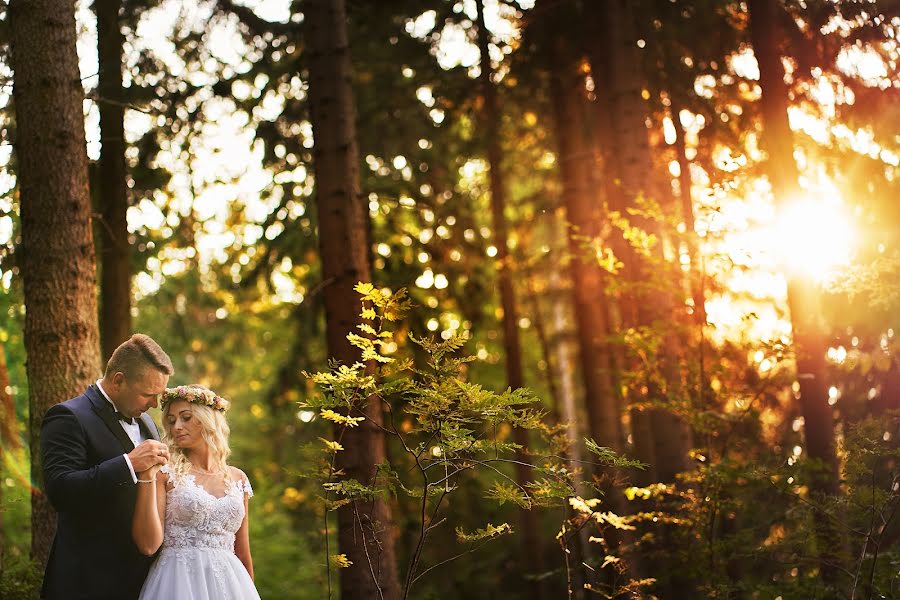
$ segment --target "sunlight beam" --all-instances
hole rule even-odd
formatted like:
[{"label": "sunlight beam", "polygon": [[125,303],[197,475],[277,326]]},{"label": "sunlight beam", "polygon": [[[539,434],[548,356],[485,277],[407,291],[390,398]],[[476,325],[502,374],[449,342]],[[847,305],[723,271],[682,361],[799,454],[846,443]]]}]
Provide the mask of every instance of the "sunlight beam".
[{"label": "sunlight beam", "polygon": [[806,196],[787,203],[779,212],[771,234],[771,243],[781,263],[791,274],[811,278],[817,282],[825,281],[839,267],[849,264],[857,241],[853,220],[846,212],[842,204],[812,198]]}]

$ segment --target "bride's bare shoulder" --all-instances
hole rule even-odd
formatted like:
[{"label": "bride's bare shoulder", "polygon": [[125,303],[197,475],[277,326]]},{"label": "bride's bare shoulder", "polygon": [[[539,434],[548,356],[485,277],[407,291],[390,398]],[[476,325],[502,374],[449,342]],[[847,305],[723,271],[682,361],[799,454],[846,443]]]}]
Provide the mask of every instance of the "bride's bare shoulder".
[{"label": "bride's bare shoulder", "polygon": [[240,488],[248,498],[253,496],[253,490],[249,480],[246,474],[238,468],[229,465],[230,475],[233,481],[235,481]]}]

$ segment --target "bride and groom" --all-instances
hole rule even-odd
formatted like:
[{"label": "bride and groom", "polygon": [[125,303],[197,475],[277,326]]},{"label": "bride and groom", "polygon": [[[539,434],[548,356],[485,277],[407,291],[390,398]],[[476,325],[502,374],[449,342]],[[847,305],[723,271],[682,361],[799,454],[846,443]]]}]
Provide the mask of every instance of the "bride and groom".
[{"label": "bride and groom", "polygon": [[[46,493],[58,514],[58,523],[46,570],[41,596],[44,600],[71,599],[112,600],[260,600],[254,585],[248,526],[248,500],[253,493],[245,473],[227,464],[229,429],[224,415],[229,403],[206,388],[194,385],[165,388],[173,369],[171,360],[153,339],[137,333],[113,352],[103,377],[77,397],[49,408],[43,419],[40,443]],[[161,442],[158,427],[145,411],[162,404],[163,434]]]}]

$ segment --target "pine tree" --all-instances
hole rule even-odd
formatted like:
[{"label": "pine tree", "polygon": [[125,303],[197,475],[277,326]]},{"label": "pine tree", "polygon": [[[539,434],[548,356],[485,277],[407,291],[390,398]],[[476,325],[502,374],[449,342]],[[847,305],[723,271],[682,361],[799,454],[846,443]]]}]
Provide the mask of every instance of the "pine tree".
[{"label": "pine tree", "polygon": [[[370,280],[367,213],[360,191],[358,157],[346,11],[343,0],[315,0],[307,4],[305,16],[309,69],[309,109],[315,141],[313,156],[316,175],[316,201],[319,219],[319,242],[325,288],[323,292],[327,326],[326,336],[329,356],[348,366],[356,361],[357,353],[345,336],[361,322],[357,304],[348,301],[357,282]],[[353,565],[341,570],[341,597],[347,600],[381,598],[392,600],[399,597],[399,591],[390,506],[379,497],[370,503],[356,502],[338,509],[339,549]],[[383,420],[380,404],[372,400],[366,407],[364,425],[346,433],[340,441],[346,450],[338,454],[337,467],[348,477],[366,484],[373,482],[377,472],[376,466],[385,461],[385,439],[379,427]]]},{"label": "pine tree", "polygon": [[17,128],[16,146],[21,207],[21,263],[26,311],[25,340],[28,362],[31,468],[34,488],[32,498],[32,556],[45,563],[55,529],[55,515],[43,491],[40,455],[40,427],[43,414],[50,406],[79,394],[95,379],[100,369],[96,296],[96,282],[82,102],[84,95],[78,71],[74,2],[66,0],[16,0],[9,4],[11,39],[10,63],[14,71],[14,100]]},{"label": "pine tree", "polygon": [[99,82],[97,90],[100,121],[101,149],[96,187],[99,207],[99,217],[96,229],[99,239],[100,301],[100,332],[103,360],[107,360],[115,348],[131,336],[131,269],[129,235],[127,224],[128,194],[125,150],[126,146],[124,123],[125,112],[122,91],[123,34],[120,19],[122,0],[95,0],[94,9],[97,17]]},{"label": "pine tree", "polygon": [[[791,318],[805,436],[808,457],[821,463],[821,472],[813,478],[811,487],[816,494],[834,496],[840,492],[833,416],[828,400],[825,366],[827,341],[814,282],[795,274],[788,274],[788,301]],[[793,153],[793,135],[788,120],[788,93],[781,59],[777,20],[779,12],[778,0],[750,0],[748,4],[750,19],[750,33],[759,68],[762,93],[760,98],[763,127],[763,147],[768,155],[764,168],[770,182],[777,206],[782,210],[799,197],[799,175]],[[816,512],[816,523],[821,573],[827,582],[834,583],[839,574],[835,561],[842,545],[829,515]]]}]

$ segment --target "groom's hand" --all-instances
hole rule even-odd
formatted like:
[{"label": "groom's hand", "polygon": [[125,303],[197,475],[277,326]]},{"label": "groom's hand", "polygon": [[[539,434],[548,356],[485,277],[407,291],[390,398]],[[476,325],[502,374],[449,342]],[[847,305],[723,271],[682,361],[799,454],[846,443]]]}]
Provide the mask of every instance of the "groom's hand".
[{"label": "groom's hand", "polygon": [[139,473],[151,468],[165,465],[168,461],[169,457],[169,453],[166,445],[155,440],[146,440],[142,442],[132,451],[128,455],[135,472]]}]

